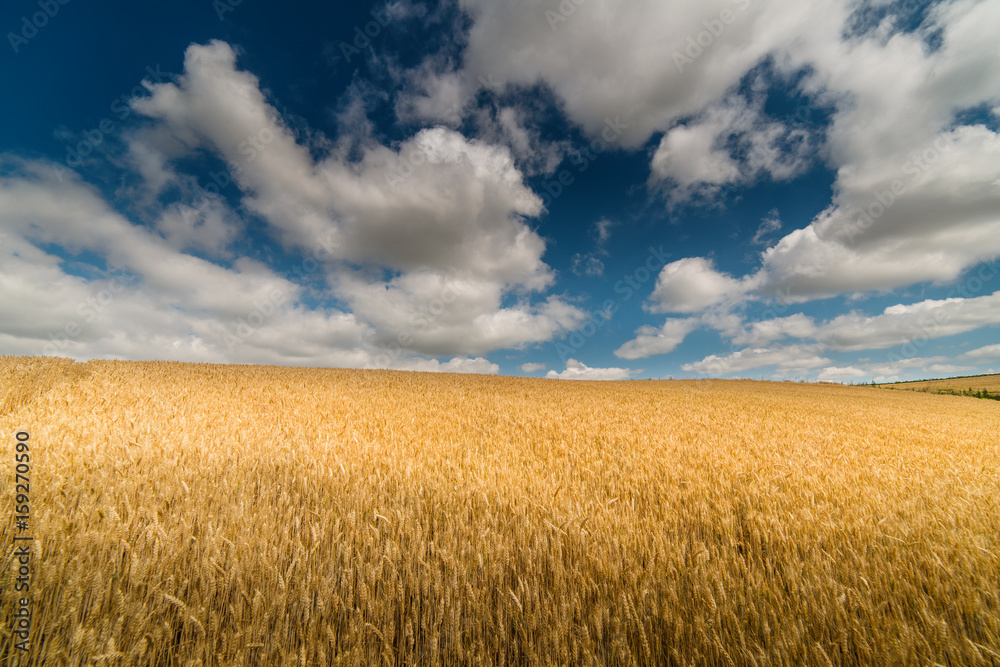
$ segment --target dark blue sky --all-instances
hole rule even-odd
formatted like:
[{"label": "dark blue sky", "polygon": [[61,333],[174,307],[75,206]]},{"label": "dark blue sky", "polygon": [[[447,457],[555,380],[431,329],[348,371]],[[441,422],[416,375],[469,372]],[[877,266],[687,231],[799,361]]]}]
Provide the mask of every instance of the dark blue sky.
[{"label": "dark blue sky", "polygon": [[807,10],[788,1],[636,2],[626,11],[605,0],[572,5],[544,0],[330,4],[186,1],[162,5],[14,0],[0,8],[4,39],[0,85],[6,97],[0,129],[0,241],[4,353],[494,372],[594,379],[721,376],[867,381],[995,372],[1000,358],[996,256],[1000,249],[999,64],[995,41],[1000,15],[995,2],[855,3],[825,0]]}]

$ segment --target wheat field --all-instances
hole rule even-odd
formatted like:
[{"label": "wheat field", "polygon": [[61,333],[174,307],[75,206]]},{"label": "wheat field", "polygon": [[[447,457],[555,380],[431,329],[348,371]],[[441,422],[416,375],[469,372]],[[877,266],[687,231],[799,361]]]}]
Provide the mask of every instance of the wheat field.
[{"label": "wheat field", "polygon": [[[743,381],[586,382],[416,373],[2,357],[0,361],[0,431],[5,439],[2,540],[6,552],[0,619],[0,662],[4,665],[891,665],[999,665],[1000,654],[1000,402],[862,387]],[[23,429],[32,442],[33,617],[29,652],[15,650],[11,633],[14,435]]]}]

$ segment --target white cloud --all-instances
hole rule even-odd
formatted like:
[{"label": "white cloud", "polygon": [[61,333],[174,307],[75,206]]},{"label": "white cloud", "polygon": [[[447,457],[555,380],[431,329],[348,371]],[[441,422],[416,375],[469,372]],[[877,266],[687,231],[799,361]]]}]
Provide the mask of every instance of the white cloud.
[{"label": "white cloud", "polygon": [[683,370],[711,376],[726,376],[757,368],[774,367],[778,373],[784,375],[807,372],[816,368],[832,364],[832,360],[821,356],[822,348],[817,345],[792,345],[792,346],[768,348],[749,348],[733,352],[727,356],[710,355],[700,361],[682,365]]},{"label": "white cloud", "polygon": [[593,231],[598,248],[603,249],[611,236],[611,230],[620,224],[615,221],[605,218],[601,218],[594,224]]},{"label": "white cloud", "polygon": [[[668,179],[684,193],[744,182],[760,171],[778,180],[796,176],[815,154],[837,173],[832,204],[806,227],[792,231],[764,253],[762,270],[753,280],[758,295],[790,294],[798,301],[873,290],[887,290],[924,281],[951,281],[965,270],[1000,253],[1000,138],[986,126],[953,127],[957,112],[983,105],[995,109],[1000,101],[1000,68],[995,67],[995,36],[1000,29],[1000,5],[986,1],[956,0],[935,5],[918,31],[902,32],[892,18],[871,34],[850,35],[850,18],[859,5],[845,0],[825,0],[807,5],[791,2],[633,2],[625,9],[611,0],[593,0],[570,7],[464,0],[459,3],[472,19],[458,71],[440,66],[434,74],[451,82],[464,106],[485,80],[501,82],[499,93],[542,84],[554,93],[570,120],[598,138],[609,118],[618,118],[625,127],[618,145],[634,149],[663,132],[651,165],[652,183]],[[759,88],[742,98],[732,91],[768,56],[775,76],[790,81],[801,72],[797,91],[833,111],[822,151],[804,131],[763,115]],[[718,278],[705,275],[708,293],[718,292]],[[866,211],[877,212],[871,224],[857,222]],[[940,36],[940,48],[927,48],[930,35]],[[681,312],[696,312],[694,299]]]},{"label": "white cloud", "polygon": [[503,308],[501,287],[497,283],[455,275],[451,277],[428,271],[407,273],[383,283],[355,273],[344,271],[336,275],[336,292],[350,304],[353,313],[376,327],[379,343],[386,345],[398,344],[406,348],[435,356],[449,354],[482,354],[495,349],[522,347],[529,344],[544,342],[578,327],[586,319],[586,313],[556,297],[550,297],[535,306],[522,302]]},{"label": "white cloud", "polygon": [[[776,180],[786,180],[800,173],[812,157],[814,142],[805,130],[786,127],[783,123],[767,119],[763,112],[763,97],[752,102],[734,94],[718,104],[710,106],[703,114],[693,121],[675,126],[663,136],[651,162],[650,182],[669,181],[671,201],[682,201],[697,193],[711,197],[721,186],[751,181],[763,172]],[[744,156],[736,158],[729,144],[735,144]]]},{"label": "white cloud", "polygon": [[[187,48],[184,73],[172,83],[149,85],[150,95],[131,103],[148,122],[127,135],[131,158],[125,162],[143,178],[145,205],[155,208],[157,195],[167,187],[180,188],[183,203],[154,210],[151,226],[139,225],[115,212],[96,191],[65,170],[60,175],[43,164],[9,158],[0,185],[0,221],[38,255],[35,284],[21,284],[30,274],[3,274],[20,298],[36,293],[45,304],[40,283],[63,285],[63,303],[78,303],[102,283],[78,279],[63,272],[56,257],[37,251],[38,244],[56,244],[68,252],[89,251],[137,275],[137,282],[108,305],[98,321],[74,336],[61,351],[82,358],[115,350],[123,356],[359,366],[368,364],[415,369],[497,372],[482,356],[492,350],[544,342],[581,324],[584,312],[553,295],[534,302],[530,295],[547,290],[555,274],[542,260],[546,243],[523,219],[541,213],[541,200],[525,185],[508,148],[470,139],[445,128],[429,128],[391,148],[361,134],[348,146],[302,142],[268,103],[254,75],[236,68],[236,55],[229,45],[219,41]],[[176,171],[179,159],[200,152],[216,153],[228,166],[245,210],[261,216],[288,251],[306,260],[296,268],[315,274],[308,285],[282,277],[260,262],[232,255],[232,244],[241,222],[221,199],[190,197],[198,189],[192,178]],[[22,349],[44,345],[45,327],[63,328],[69,315],[55,307],[61,316],[37,319],[39,330],[27,332],[5,325],[0,334],[25,338],[10,347]],[[351,310],[305,307],[305,296],[347,304]],[[186,252],[227,258],[228,268]],[[245,337],[233,333],[252,317],[258,318]],[[455,358],[447,362],[423,359],[418,354]]]},{"label": "white cloud", "polygon": [[920,379],[952,376],[976,370],[975,368],[966,364],[956,363],[954,359],[943,356],[911,357],[878,362],[866,361],[849,367],[829,367],[822,370],[818,376],[818,380],[854,380],[862,378],[870,378],[877,383],[898,381],[902,378]]},{"label": "white cloud", "polygon": [[[983,295],[1000,249],[1000,136],[986,125],[954,126],[959,113],[972,108],[1000,109],[1000,68],[995,67],[1000,5],[989,1],[951,0],[930,6],[924,26],[905,34],[889,19],[871,34],[844,36],[855,3],[847,0],[662,2],[658,0],[524,3],[458,0],[470,20],[458,56],[434,56],[403,76],[409,87],[396,101],[400,119],[442,121],[392,145],[380,144],[358,105],[345,112],[360,130],[337,144],[291,128],[281,119],[251,73],[237,69],[234,49],[220,41],[187,49],[183,74],[132,103],[149,124],[125,135],[128,165],[142,178],[141,205],[174,187],[190,202],[192,179],[177,171],[180,158],[211,152],[227,164],[243,197],[241,213],[257,214],[289,252],[312,252],[322,240],[325,258],[308,287],[282,276],[260,262],[232,255],[241,219],[221,201],[200,202],[192,211],[169,205],[136,225],[76,178],[56,183],[38,163],[7,161],[0,180],[0,221],[10,236],[1,250],[19,249],[0,270],[5,292],[4,313],[25,299],[32,322],[6,317],[0,334],[13,350],[37,346],[74,316],[71,308],[114,284],[106,274],[82,278],[44,247],[95,253],[137,277],[63,346],[75,354],[151,354],[162,349],[189,359],[284,360],[360,365],[388,353],[393,365],[490,369],[489,351],[544,342],[579,326],[586,315],[567,300],[545,295],[557,277],[543,259],[547,243],[525,220],[543,213],[542,202],[522,177],[554,170],[566,146],[543,141],[537,117],[510,98],[537,85],[590,138],[600,137],[610,121],[622,130],[610,143],[632,150],[653,145],[649,184],[676,188],[675,197],[711,193],[765,174],[776,180],[792,178],[815,157],[836,173],[828,208],[773,243],[781,224],[777,216],[764,219],[750,242],[766,246],[758,272],[741,279],[698,256],[664,266],[646,305],[649,312],[698,315],[642,328],[615,353],[630,360],[673,351],[698,323],[713,326],[746,350],[686,365],[698,372],[727,373],[771,365],[786,373],[824,367],[820,374],[874,370],[895,376],[903,365],[832,365],[825,352],[885,348],[997,325],[998,293]],[[800,314],[744,325],[735,300],[780,295],[786,303],[934,282],[947,283],[968,278],[951,298],[896,305],[875,316],[852,312],[821,323]],[[768,80],[747,78],[767,58],[771,75],[831,112],[821,151],[809,133],[763,112]],[[234,347],[225,343],[232,328],[274,294],[283,295],[262,324]],[[610,226],[597,225],[597,250],[575,256],[573,270],[599,276]],[[920,362],[922,371],[966,366],[942,359]],[[993,261],[989,277],[966,277],[970,267]],[[307,295],[350,307],[306,308]],[[576,361],[559,375],[625,369],[590,369]],[[964,354],[962,358],[989,358],[994,345]],[[475,96],[486,86],[493,99],[477,108]],[[480,128],[477,140],[448,128]],[[415,354],[455,358],[448,362],[420,359]]]},{"label": "white cloud", "polygon": [[[889,306],[877,315],[869,316],[855,310],[819,323],[801,313],[744,324],[741,318],[731,313],[724,317],[719,314],[707,313],[699,318],[703,323],[716,329],[735,344],[760,347],[789,337],[820,344],[826,349],[838,351],[856,351],[904,346],[914,341],[921,346],[930,340],[969,332],[982,328],[1000,324],[1000,291],[985,296],[955,297]],[[990,355],[997,346],[987,346],[965,354],[970,357],[985,357]],[[956,291],[969,294],[968,289],[964,286]],[[986,282],[980,281],[978,285],[982,287]]]},{"label": "white cloud", "polygon": [[457,125],[470,101],[470,92],[478,81],[473,83],[467,74],[453,71],[452,64],[447,60],[436,56],[427,59],[417,68],[409,73],[409,94],[401,97],[397,100],[396,109],[397,116],[403,121],[431,121]]},{"label": "white cloud", "polygon": [[[923,335],[936,337],[969,331],[995,322],[985,310],[993,306],[972,293],[936,312],[926,303],[872,317],[851,313],[819,325],[801,314],[744,327],[727,310],[736,298],[781,296],[785,304],[838,295],[890,289],[926,281],[947,282],[1000,253],[1000,140],[988,127],[953,127],[957,111],[1000,100],[1000,70],[991,66],[994,36],[1000,25],[1000,8],[994,3],[959,0],[935,6],[922,29],[909,33],[894,31],[891,20],[872,35],[844,37],[854,4],[833,0],[805,8],[790,1],[751,5],[636,2],[624,11],[600,0],[589,0],[555,22],[540,20],[548,6],[537,11],[479,0],[461,2],[473,21],[459,76],[471,96],[478,77],[489,74],[509,87],[544,83],[556,94],[570,119],[597,137],[609,117],[619,116],[627,126],[620,144],[634,148],[663,131],[651,164],[651,184],[668,181],[684,195],[746,181],[763,171],[778,180],[795,176],[815,153],[837,172],[832,204],[803,229],[794,229],[775,243],[766,237],[782,227],[777,215],[763,220],[752,241],[767,246],[760,271],[742,280],[719,271],[705,258],[688,258],[665,266],[647,305],[649,312],[697,314],[752,350],[731,361],[741,366],[771,354],[770,343],[785,338],[801,339],[812,352],[890,347]],[[822,152],[808,136],[763,114],[760,77],[749,94],[736,95],[733,87],[768,53],[778,77],[806,71],[798,90],[833,111]],[[672,55],[725,8],[737,14],[682,68]],[[646,326],[618,352],[637,357],[676,347],[675,337]],[[942,48],[928,49],[923,39],[939,29]],[[946,317],[925,331],[930,315]]]},{"label": "white cloud", "polygon": [[933,364],[941,363],[949,361],[948,357],[938,355],[931,357],[912,357],[902,358],[884,363],[875,363],[869,367],[880,373],[898,372],[900,371],[926,368]]},{"label": "white cloud", "polygon": [[619,347],[614,353],[620,358],[633,360],[672,352],[681,344],[688,334],[699,326],[699,320],[693,318],[687,319],[670,318],[660,329],[649,326],[640,327],[636,332],[636,337]]},{"label": "white cloud", "polygon": [[[995,3],[960,1],[940,3],[930,11],[928,23],[915,34],[896,33],[883,39],[818,39],[803,43],[794,60],[814,67],[804,89],[836,105],[825,147],[830,165],[837,170],[833,202],[807,228],[793,231],[764,254],[761,289],[770,295],[781,289],[802,300],[868,290],[887,290],[923,281],[951,282],[967,269],[1000,253],[1000,158],[1000,136],[983,125],[952,127],[957,112],[1000,99],[1000,71],[995,66],[994,37],[1000,26],[1000,8]],[[941,48],[927,50],[921,39],[940,29]]]},{"label": "white cloud", "polygon": [[592,368],[570,357],[566,362],[566,369],[560,373],[554,370],[549,370],[546,377],[555,379],[572,380],[624,380],[641,371],[615,367],[605,368]]},{"label": "white cloud", "polygon": [[572,259],[571,271],[578,276],[603,276],[605,266],[600,257],[605,257],[609,254],[606,245],[611,236],[611,231],[618,223],[606,218],[601,218],[594,223],[589,231],[595,242],[595,250],[589,253],[575,253]]},{"label": "white cloud", "polygon": [[111,263],[138,274],[169,303],[184,302],[187,306],[222,316],[236,317],[252,310],[255,303],[269,299],[272,292],[277,291],[294,300],[300,293],[300,286],[282,278],[260,263],[244,258],[234,261],[235,269],[230,270],[196,257],[176,252],[156,234],[132,223],[111,209],[95,191],[75,178],[65,175],[58,176],[40,163],[11,160],[20,175],[0,176],[0,212],[4,229],[20,234],[34,243],[59,245],[71,252],[89,251],[104,257]]},{"label": "white cloud", "polygon": [[129,161],[135,169],[142,177],[149,196],[155,196],[171,185],[176,184],[177,175],[167,164],[166,156],[150,139],[157,138],[142,135],[130,137],[128,141],[129,147]]},{"label": "white cloud", "polygon": [[149,85],[150,96],[132,100],[132,108],[140,114],[161,121],[177,140],[191,149],[205,148],[216,152],[229,166],[246,197],[243,203],[265,217],[283,233],[284,240],[309,246],[330,229],[330,222],[323,214],[330,206],[329,190],[317,173],[307,148],[298,144],[293,133],[281,120],[260,89],[256,77],[235,67],[236,54],[226,42],[214,41],[207,45],[191,45],[185,53],[184,72],[176,82]]},{"label": "white cloud", "polygon": [[972,366],[952,364],[935,364],[925,368],[928,373],[940,376],[950,376],[971,371],[976,368]]},{"label": "white cloud", "polygon": [[709,119],[697,124],[675,126],[664,136],[652,159],[652,175],[657,179],[672,179],[683,189],[702,184],[713,186],[737,182],[740,176],[739,166],[729,153],[718,146],[732,119]]},{"label": "white cloud", "polygon": [[768,243],[768,237],[782,228],[782,224],[779,213],[777,209],[772,209],[766,217],[762,219],[754,235],[750,242],[755,245],[763,245]]},{"label": "white cloud", "polygon": [[733,338],[733,343],[741,345],[760,346],[786,337],[807,338],[814,336],[817,332],[817,328],[812,319],[803,314],[799,313],[787,317],[764,320],[752,323],[749,328],[738,333]]},{"label": "white cloud", "polygon": [[538,289],[552,281],[550,271],[540,260],[545,243],[519,219],[541,212],[541,200],[524,185],[507,149],[465,139],[461,134],[442,128],[425,129],[395,149],[369,143],[358,162],[349,162],[335,154],[315,163],[307,146],[301,145],[266,100],[254,75],[236,69],[235,54],[228,44],[216,41],[206,46],[190,46],[185,57],[185,72],[176,82],[151,86],[151,96],[135,100],[132,105],[143,115],[162,120],[186,145],[212,148],[230,165],[242,190],[248,193],[243,202],[270,222],[287,243],[311,249],[320,238],[330,238],[335,258],[372,262],[403,271],[444,266]]},{"label": "white cloud", "polygon": [[994,344],[985,346],[966,352],[961,356],[968,358],[985,358],[1000,357],[1000,344]]},{"label": "white cloud", "polygon": [[585,255],[577,252],[572,258],[571,269],[573,273],[579,276],[601,276],[604,272],[604,263],[592,254]]},{"label": "white cloud", "polygon": [[351,163],[336,153],[315,163],[307,146],[300,144],[267,102],[254,75],[236,69],[235,54],[228,44],[216,41],[206,46],[190,46],[185,57],[185,73],[175,82],[151,86],[151,97],[136,99],[132,105],[143,115],[162,120],[184,144],[212,148],[229,164],[241,189],[247,193],[243,203],[268,220],[287,244],[312,249],[324,237],[335,259],[372,263],[402,271],[447,267],[538,290],[552,282],[551,272],[540,260],[545,244],[520,218],[541,213],[541,200],[525,185],[507,149],[470,140],[443,127],[423,130],[394,149],[372,143],[364,147],[360,160]]},{"label": "white cloud", "polygon": [[824,382],[824,381],[849,380],[870,376],[867,371],[852,366],[844,367],[829,366],[820,371],[817,377],[817,381]]},{"label": "white cloud", "polygon": [[495,375],[499,373],[500,369],[498,365],[480,357],[474,358],[464,358],[456,357],[443,364],[436,359],[416,359],[402,361],[394,365],[395,369],[416,371]]},{"label": "white cloud", "polygon": [[[578,325],[585,314],[553,296],[533,306],[525,296],[515,306],[501,307],[508,294],[543,291],[553,283],[555,273],[541,260],[546,244],[522,219],[541,213],[541,201],[525,184],[508,148],[470,139],[443,127],[425,129],[393,148],[364,139],[356,160],[337,150],[316,161],[267,103],[253,75],[236,69],[235,54],[225,42],[189,47],[183,75],[174,83],[151,87],[151,96],[132,103],[139,112],[162,121],[183,144],[214,149],[233,168],[247,207],[265,218],[286,245],[312,251],[319,245],[336,265],[327,267],[332,293],[350,305],[354,314],[375,326],[378,345],[393,344],[427,354],[482,354],[498,348],[545,341]],[[500,114],[517,150],[527,150],[533,136],[521,127],[516,112]],[[394,277],[376,279],[370,268],[386,268]],[[363,265],[358,271],[344,265]]]},{"label": "white cloud", "polygon": [[544,140],[536,123],[532,121],[532,110],[511,106],[501,107],[495,116],[484,109],[476,116],[480,139],[508,146],[519,165],[527,175],[544,174],[549,175],[553,173],[562,161],[569,142]]},{"label": "white cloud", "polygon": [[801,331],[832,349],[846,351],[886,348],[916,340],[923,341],[972,331],[985,326],[1000,324],[1000,290],[990,295],[965,299],[958,297],[939,300],[927,300],[909,305],[900,304],[886,308],[882,314],[872,317],[868,317],[858,313],[850,313],[839,316],[821,325],[813,332]]},{"label": "white cloud", "polygon": [[1000,255],[1000,191],[994,186],[1000,179],[1000,136],[979,126],[958,128],[939,137],[940,151],[928,140],[928,155],[935,155],[935,161],[916,176],[917,164],[901,154],[894,166],[886,165],[883,173],[861,179],[842,168],[833,205],[817,217],[809,227],[792,232],[763,254],[762,291],[769,293],[783,291],[803,300],[860,291],[887,290],[924,281],[948,282],[957,279],[966,269]]},{"label": "white cloud", "polygon": [[326,160],[320,168],[341,219],[337,239],[344,256],[354,261],[365,260],[403,271],[443,268],[461,270],[478,277],[538,290],[546,287],[554,280],[550,268],[540,260],[545,248],[544,241],[521,220],[541,212],[541,200],[525,185],[507,149],[468,140],[452,130],[436,128],[423,130],[395,150],[379,146],[369,147],[360,163],[348,163],[335,159]]},{"label": "white cloud", "polygon": [[521,371],[525,373],[531,373],[546,369],[546,364],[542,363],[525,363],[520,366]]},{"label": "white cloud", "polygon": [[[183,289],[162,280],[159,270],[149,271],[140,263],[128,263],[121,269],[87,278],[67,274],[59,258],[43,251],[19,234],[11,234],[0,249],[0,312],[18,315],[0,319],[0,333],[5,351],[16,354],[49,354],[85,359],[94,358],[165,359],[188,361],[362,366],[370,359],[371,349],[363,345],[368,329],[349,314],[334,310],[306,311],[293,305],[292,291],[282,289],[282,283],[275,278],[261,299],[241,290],[242,275],[236,271],[202,266],[194,259],[175,254],[183,269],[201,275],[201,289],[213,293],[212,300],[198,293],[198,281],[183,284]],[[167,258],[161,254],[155,261],[162,262]]]},{"label": "white cloud", "polygon": [[[802,370],[800,362],[815,363],[821,354],[831,351],[847,352],[898,347],[886,362],[878,364],[855,364],[845,368],[862,369],[867,376],[904,375],[905,371],[919,368],[925,374],[972,370],[967,364],[953,363],[946,357],[915,358],[915,353],[931,340],[1000,324],[1000,292],[981,297],[928,300],[909,305],[899,304],[885,308],[881,314],[870,316],[857,312],[847,313],[819,323],[801,313],[745,324],[734,314],[706,313],[696,320],[716,329],[733,344],[748,347],[723,357],[712,355],[699,362],[685,365],[685,369],[711,375],[730,373],[777,364],[780,370]],[[1000,356],[1000,346],[987,346],[961,355],[963,360]],[[787,338],[798,339],[800,343],[784,346],[770,345]],[[822,379],[832,378],[837,370],[828,370]]]},{"label": "white cloud", "polygon": [[154,225],[172,248],[179,250],[201,251],[213,256],[229,256],[228,248],[235,239],[242,225],[235,214],[218,199],[207,199],[191,204],[179,203],[171,205],[164,209]]},{"label": "white cloud", "polygon": [[[414,74],[414,89],[404,106],[422,111],[424,118],[437,118],[450,107],[464,107],[485,81],[499,81],[501,91],[544,84],[556,94],[570,119],[592,136],[600,135],[607,119],[619,117],[630,126],[621,135],[622,146],[635,149],[656,132],[668,130],[676,120],[699,112],[720,98],[749,70],[767,54],[829,24],[841,22],[846,9],[839,2],[812,3],[809,8],[793,2],[755,3],[746,0],[670,3],[653,0],[637,0],[624,7],[613,0],[593,0],[573,5],[565,21],[552,22],[552,12],[562,17],[570,3],[544,3],[532,5],[485,0],[459,0],[472,21],[458,72],[437,57]],[[716,34],[705,33],[711,42],[688,66],[676,60],[705,29],[708,22]]]},{"label": "white cloud", "polygon": [[60,258],[42,251],[19,234],[9,234],[0,248],[0,313],[18,314],[0,319],[0,343],[7,354],[67,356],[81,360],[96,358],[122,358],[140,360],[162,360],[351,367],[379,367],[409,370],[497,374],[500,366],[481,358],[454,358],[446,362],[405,354],[389,354],[376,344],[371,327],[357,320],[353,314],[330,309],[308,310],[280,290],[276,300],[248,298],[233,290],[241,276],[221,268],[205,281],[205,288],[218,292],[219,299],[231,299],[233,314],[194,307],[199,296],[178,294],[148,278],[148,274],[133,266],[85,279],[63,272]]},{"label": "white cloud", "polygon": [[715,270],[712,261],[701,258],[687,258],[666,264],[660,272],[653,292],[649,298],[649,311],[656,313],[697,313],[741,292],[744,288],[739,281]]}]

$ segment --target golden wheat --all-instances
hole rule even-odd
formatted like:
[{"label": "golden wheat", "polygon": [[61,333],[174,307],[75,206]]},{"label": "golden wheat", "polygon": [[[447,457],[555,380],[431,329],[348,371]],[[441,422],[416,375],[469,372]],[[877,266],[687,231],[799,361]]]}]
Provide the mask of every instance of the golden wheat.
[{"label": "golden wheat", "polygon": [[40,359],[0,358],[0,430],[12,471],[14,433],[31,433],[34,611],[30,654],[16,653],[11,636],[13,475],[3,471],[1,661],[21,665],[178,665],[695,664],[704,665],[903,664],[1000,665],[1000,442],[1000,403],[871,388],[739,381],[581,382],[389,372]]}]

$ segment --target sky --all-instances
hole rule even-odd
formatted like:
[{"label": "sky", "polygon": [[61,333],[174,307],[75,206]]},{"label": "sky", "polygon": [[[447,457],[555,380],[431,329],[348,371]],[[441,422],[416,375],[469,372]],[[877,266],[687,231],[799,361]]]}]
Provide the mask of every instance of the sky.
[{"label": "sky", "polygon": [[331,3],[193,0],[159,3],[10,0],[0,8],[0,119],[0,354],[464,372],[572,379],[739,377],[860,383],[1000,372],[1000,3],[994,1],[774,0],[470,0]]}]

